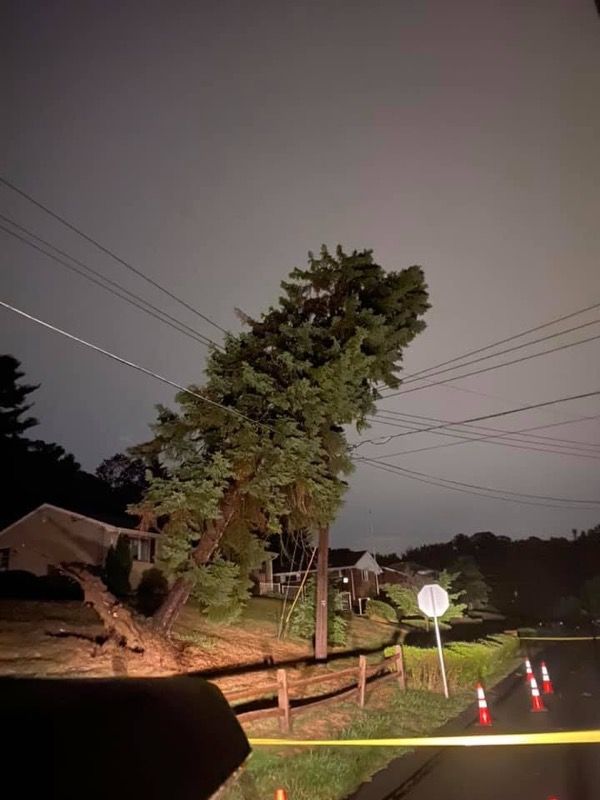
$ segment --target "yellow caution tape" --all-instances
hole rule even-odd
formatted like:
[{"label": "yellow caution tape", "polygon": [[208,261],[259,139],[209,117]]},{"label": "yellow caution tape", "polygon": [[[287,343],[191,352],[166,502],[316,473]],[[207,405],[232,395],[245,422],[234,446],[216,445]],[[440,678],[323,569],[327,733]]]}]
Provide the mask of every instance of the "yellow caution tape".
[{"label": "yellow caution tape", "polygon": [[541,641],[594,641],[598,639],[598,637],[592,636],[580,636],[564,637],[542,636],[521,636],[518,638],[522,641],[526,640]]},{"label": "yellow caution tape", "polygon": [[250,738],[249,742],[252,746],[297,747],[358,747],[456,747],[489,746],[591,744],[600,744],[600,730],[582,730],[580,731],[561,731],[541,733],[527,733],[483,735],[421,737],[411,737],[380,739],[349,739],[327,740],[260,738]]}]

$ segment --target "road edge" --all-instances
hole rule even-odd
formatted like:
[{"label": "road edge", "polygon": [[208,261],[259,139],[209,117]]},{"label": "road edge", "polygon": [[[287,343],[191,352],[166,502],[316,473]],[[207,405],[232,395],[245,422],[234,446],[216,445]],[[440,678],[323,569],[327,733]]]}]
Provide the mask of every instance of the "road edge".
[{"label": "road edge", "polygon": [[[442,753],[442,749],[433,749],[426,748],[395,758],[385,767],[359,786],[355,792],[347,796],[344,800],[400,800],[432,769]],[[432,735],[458,735],[478,720],[478,703],[475,701],[455,717],[433,732]],[[522,675],[518,674],[521,669],[520,664],[490,689],[487,694],[489,703],[492,707],[503,701],[522,680]]]}]

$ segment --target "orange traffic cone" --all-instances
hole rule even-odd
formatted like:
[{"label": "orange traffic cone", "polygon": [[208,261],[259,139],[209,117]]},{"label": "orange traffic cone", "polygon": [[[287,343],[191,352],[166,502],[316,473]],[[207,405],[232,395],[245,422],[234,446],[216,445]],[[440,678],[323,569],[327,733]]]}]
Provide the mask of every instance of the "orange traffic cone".
[{"label": "orange traffic cone", "polygon": [[542,690],[544,694],[553,694],[554,692],[553,686],[545,662],[541,662],[542,680]]},{"label": "orange traffic cone", "polygon": [[533,675],[530,682],[531,696],[531,701],[532,703],[530,711],[534,712],[542,712],[547,710],[543,704],[540,694],[536,679]]},{"label": "orange traffic cone", "polygon": [[274,800],[288,800],[287,796],[287,792],[282,788],[277,788],[275,791]]},{"label": "orange traffic cone", "polygon": [[482,726],[491,726],[492,724],[491,716],[489,712],[485,695],[484,690],[480,682],[477,685],[477,693],[479,712],[479,720],[478,724]]},{"label": "orange traffic cone", "polygon": [[529,686],[531,679],[533,676],[533,672],[530,660],[527,658],[526,660],[525,658],[526,677],[526,681]]}]

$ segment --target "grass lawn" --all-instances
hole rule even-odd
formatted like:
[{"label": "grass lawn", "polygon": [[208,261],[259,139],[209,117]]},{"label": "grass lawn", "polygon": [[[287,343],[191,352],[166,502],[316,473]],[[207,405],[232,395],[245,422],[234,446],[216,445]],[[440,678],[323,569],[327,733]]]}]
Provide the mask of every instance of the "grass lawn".
[{"label": "grass lawn", "polygon": [[[202,669],[216,670],[230,666],[256,664],[261,662],[274,664],[284,661],[311,659],[313,654],[312,642],[289,636],[284,639],[277,638],[282,602],[279,598],[252,597],[248,602],[241,617],[236,623],[228,625],[212,622],[192,603],[187,605],[176,624],[174,631],[175,637],[188,645],[190,652]],[[344,646],[330,649],[332,654],[341,658],[347,653],[365,650],[378,650],[401,639],[403,629],[399,626],[370,620],[352,614],[348,631],[348,640]]]},{"label": "grass lawn", "polygon": [[[272,797],[277,786],[285,788],[293,800],[340,800],[396,757],[408,750],[401,748],[360,747],[343,750],[323,748],[305,749],[256,748],[247,767],[247,777],[224,795],[223,800],[252,800]],[[435,729],[454,716],[473,700],[473,692],[459,692],[448,700],[441,695],[425,691],[399,691],[392,681],[369,691],[368,706],[362,710],[353,702],[340,703],[299,715],[294,721],[294,738],[375,738],[423,735]],[[251,736],[275,736],[275,729],[266,730],[264,722],[246,731]]]},{"label": "grass lawn", "polygon": [[[259,747],[254,751],[242,780],[224,795],[223,800],[260,800],[272,797],[277,787],[285,788],[291,800],[341,800],[393,759],[408,750],[400,748],[361,747],[348,749]],[[353,699],[314,708],[292,716],[293,731],[288,738],[317,738],[321,739],[356,738],[361,739],[427,735],[455,716],[475,699],[474,688],[455,690],[447,701],[442,694],[425,690],[400,691],[394,681],[367,688],[367,704],[361,710]],[[248,737],[280,737],[276,720],[268,719],[245,724]],[[486,679],[488,689],[513,670],[519,660],[511,656],[499,660],[497,669]]]}]

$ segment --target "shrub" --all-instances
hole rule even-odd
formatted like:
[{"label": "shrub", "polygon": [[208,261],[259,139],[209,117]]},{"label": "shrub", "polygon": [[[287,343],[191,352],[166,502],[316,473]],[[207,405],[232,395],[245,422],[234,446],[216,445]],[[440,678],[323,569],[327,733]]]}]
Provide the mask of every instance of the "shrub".
[{"label": "shrub", "polygon": [[43,600],[54,601],[84,601],[84,593],[79,583],[75,579],[57,572],[49,572],[49,574],[38,577],[38,597]]},{"label": "shrub", "polygon": [[[297,603],[290,621],[289,632],[301,639],[311,639],[315,632],[315,584],[314,579],[309,579],[306,584],[304,597]],[[347,638],[348,621],[342,616],[342,601],[340,593],[330,586],[328,600],[328,643],[335,646],[346,644]]]},{"label": "shrub", "polygon": [[369,599],[366,608],[366,615],[368,619],[381,620],[391,623],[398,623],[398,616],[394,608],[389,604],[385,602],[371,599]]},{"label": "shrub", "polygon": [[6,598],[51,601],[83,601],[83,592],[79,584],[74,579],[56,572],[51,572],[46,575],[38,576],[26,571],[16,570],[12,571],[0,572],[0,597]]},{"label": "shrub", "polygon": [[38,581],[37,576],[27,571],[21,570],[10,570],[8,571],[0,572],[0,597],[6,598],[23,599],[37,599],[38,595]]},{"label": "shrub", "polygon": [[159,608],[168,593],[169,588],[167,579],[159,568],[154,567],[147,570],[142,574],[140,582],[137,589],[136,604],[139,611],[146,616],[152,616]]},{"label": "shrub", "polygon": [[[456,642],[444,646],[444,656],[449,689],[454,690],[464,688],[471,688],[480,680],[484,681],[491,675],[509,666],[518,653],[519,641],[517,637],[508,635],[501,635],[493,638],[474,642]],[[403,646],[407,685],[412,689],[426,689],[432,691],[442,691],[442,686],[437,649]],[[387,647],[383,653],[387,656],[392,655],[392,649]]]},{"label": "shrub", "polygon": [[132,559],[130,543],[128,537],[124,535],[120,535],[115,546],[111,546],[108,550],[104,569],[104,581],[107,587],[112,593],[118,597],[127,596],[131,591],[129,579],[132,566]]}]

